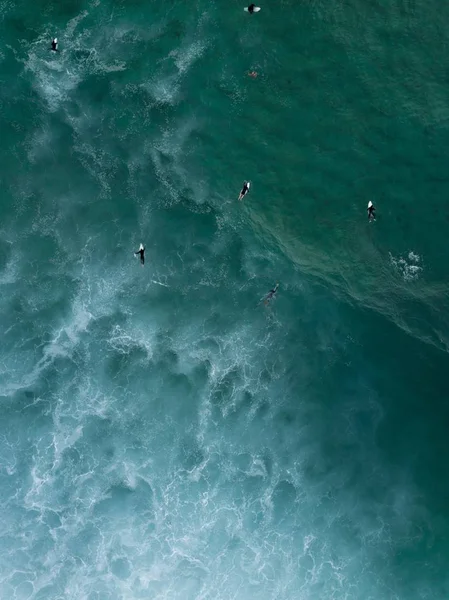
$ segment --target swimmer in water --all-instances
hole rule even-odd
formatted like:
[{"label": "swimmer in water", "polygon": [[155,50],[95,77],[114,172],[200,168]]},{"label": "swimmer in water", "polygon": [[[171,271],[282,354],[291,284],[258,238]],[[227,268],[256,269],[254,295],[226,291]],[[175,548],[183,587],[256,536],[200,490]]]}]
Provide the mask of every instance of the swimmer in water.
[{"label": "swimmer in water", "polygon": [[270,301],[274,298],[279,286],[279,283],[276,283],[275,287],[272,289],[270,291],[265,298],[264,303],[266,305],[268,305]]},{"label": "swimmer in water", "polygon": [[58,50],[58,42],[57,38],[53,38],[51,44],[51,50],[57,52]]},{"label": "swimmer in water", "polygon": [[258,74],[256,71],[252,71],[248,73],[249,76],[253,78],[257,78]]},{"label": "swimmer in water", "polygon": [[241,201],[245,197],[248,192],[250,188],[250,182],[247,182],[245,181],[242,188],[241,192],[240,192],[238,200]]},{"label": "swimmer in water", "polygon": [[253,3],[249,5],[247,11],[248,9],[248,13],[253,14],[254,10],[256,7],[254,3]]},{"label": "swimmer in water", "polygon": [[368,211],[368,219],[369,221],[374,220],[376,219],[375,214],[375,210],[376,210],[372,202],[370,200],[368,203],[367,213]]},{"label": "swimmer in water", "polygon": [[134,253],[136,256],[139,255],[140,255],[140,260],[142,265],[144,265],[145,259],[144,255],[145,251],[145,249],[143,245],[141,243],[140,246],[139,250]]}]

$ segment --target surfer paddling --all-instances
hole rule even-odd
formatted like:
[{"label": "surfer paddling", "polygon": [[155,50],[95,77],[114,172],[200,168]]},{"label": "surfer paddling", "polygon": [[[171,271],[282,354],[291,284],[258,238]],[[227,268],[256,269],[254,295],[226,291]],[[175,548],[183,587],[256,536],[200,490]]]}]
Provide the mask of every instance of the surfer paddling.
[{"label": "surfer paddling", "polygon": [[144,265],[145,259],[144,252],[145,254],[145,249],[143,245],[144,244],[140,244],[139,250],[134,253],[136,256],[139,255],[140,255],[140,260],[142,265]]},{"label": "surfer paddling", "polygon": [[51,46],[51,50],[55,52],[59,51],[58,50],[58,42],[57,38],[52,38]]},{"label": "surfer paddling", "polygon": [[279,287],[279,283],[276,283],[275,287],[269,291],[269,292],[265,298],[264,303],[266,305],[268,305],[270,301],[274,298]]},{"label": "surfer paddling", "polygon": [[240,192],[238,200],[241,201],[245,197],[248,192],[250,188],[250,182],[247,182],[245,181],[242,188],[241,192]]},{"label": "surfer paddling", "polygon": [[368,219],[369,221],[374,220],[376,219],[375,214],[375,210],[376,210],[371,200],[370,202],[369,200],[367,210],[368,215]]}]

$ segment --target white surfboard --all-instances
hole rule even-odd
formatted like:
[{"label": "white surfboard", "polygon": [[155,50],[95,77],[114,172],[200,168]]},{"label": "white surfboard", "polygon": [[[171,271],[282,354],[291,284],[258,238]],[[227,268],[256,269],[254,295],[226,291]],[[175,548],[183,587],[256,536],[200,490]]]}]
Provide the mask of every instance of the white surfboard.
[{"label": "white surfboard", "polygon": [[144,247],[142,243],[141,243],[139,248],[139,252],[141,250],[144,250]]},{"label": "white surfboard", "polygon": [[373,206],[372,201],[369,201],[368,204],[368,208],[371,208]]},{"label": "white surfboard", "polygon": [[[261,8],[256,6],[255,8],[254,6],[253,12],[258,12],[262,9]],[[244,11],[249,12],[248,7],[246,7],[245,6]]]}]

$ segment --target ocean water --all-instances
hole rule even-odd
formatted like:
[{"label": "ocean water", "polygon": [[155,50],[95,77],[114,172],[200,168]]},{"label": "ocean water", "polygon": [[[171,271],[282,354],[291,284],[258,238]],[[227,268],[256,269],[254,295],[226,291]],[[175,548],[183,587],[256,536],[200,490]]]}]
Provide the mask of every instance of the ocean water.
[{"label": "ocean water", "polygon": [[[205,600],[441,600],[449,598],[449,385],[448,147],[449,135],[449,6],[419,0],[267,2],[257,16],[244,13],[242,1],[79,0],[64,3],[0,1],[1,212],[0,229],[0,598],[22,600],[200,599]],[[278,297],[267,307],[260,301],[278,280]],[[252,180],[251,192],[241,204],[236,198],[245,179]],[[368,224],[365,208],[369,199],[377,206],[377,221]],[[132,254],[141,241],[147,248],[144,268]],[[60,52],[49,52],[51,36],[58,36]]]}]

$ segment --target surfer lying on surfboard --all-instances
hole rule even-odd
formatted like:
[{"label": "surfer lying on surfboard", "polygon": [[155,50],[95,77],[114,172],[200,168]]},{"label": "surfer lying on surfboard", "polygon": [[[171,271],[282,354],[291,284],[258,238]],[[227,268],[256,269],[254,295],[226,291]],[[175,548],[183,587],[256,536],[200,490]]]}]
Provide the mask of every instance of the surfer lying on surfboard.
[{"label": "surfer lying on surfboard", "polygon": [[57,38],[53,38],[51,44],[51,50],[57,52],[58,50],[58,42]]},{"label": "surfer lying on surfboard", "polygon": [[144,252],[145,254],[145,249],[143,245],[144,244],[140,244],[139,250],[134,253],[136,256],[139,255],[140,255],[140,260],[142,265],[143,265],[145,261]]},{"label": "surfer lying on surfboard", "polygon": [[270,291],[265,298],[264,303],[266,305],[268,305],[270,301],[274,298],[279,286],[279,283],[276,283],[275,287],[272,289]]},{"label": "surfer lying on surfboard", "polygon": [[376,210],[371,200],[368,203],[367,213],[368,211],[368,221],[375,220],[375,210]]},{"label": "surfer lying on surfboard", "polygon": [[242,200],[248,192],[250,188],[250,182],[247,182],[245,181],[242,188],[241,192],[240,192],[238,200]]},{"label": "surfer lying on surfboard", "polygon": [[260,11],[260,7],[258,7],[253,3],[246,8],[245,7],[245,11],[251,14],[255,13]]}]

